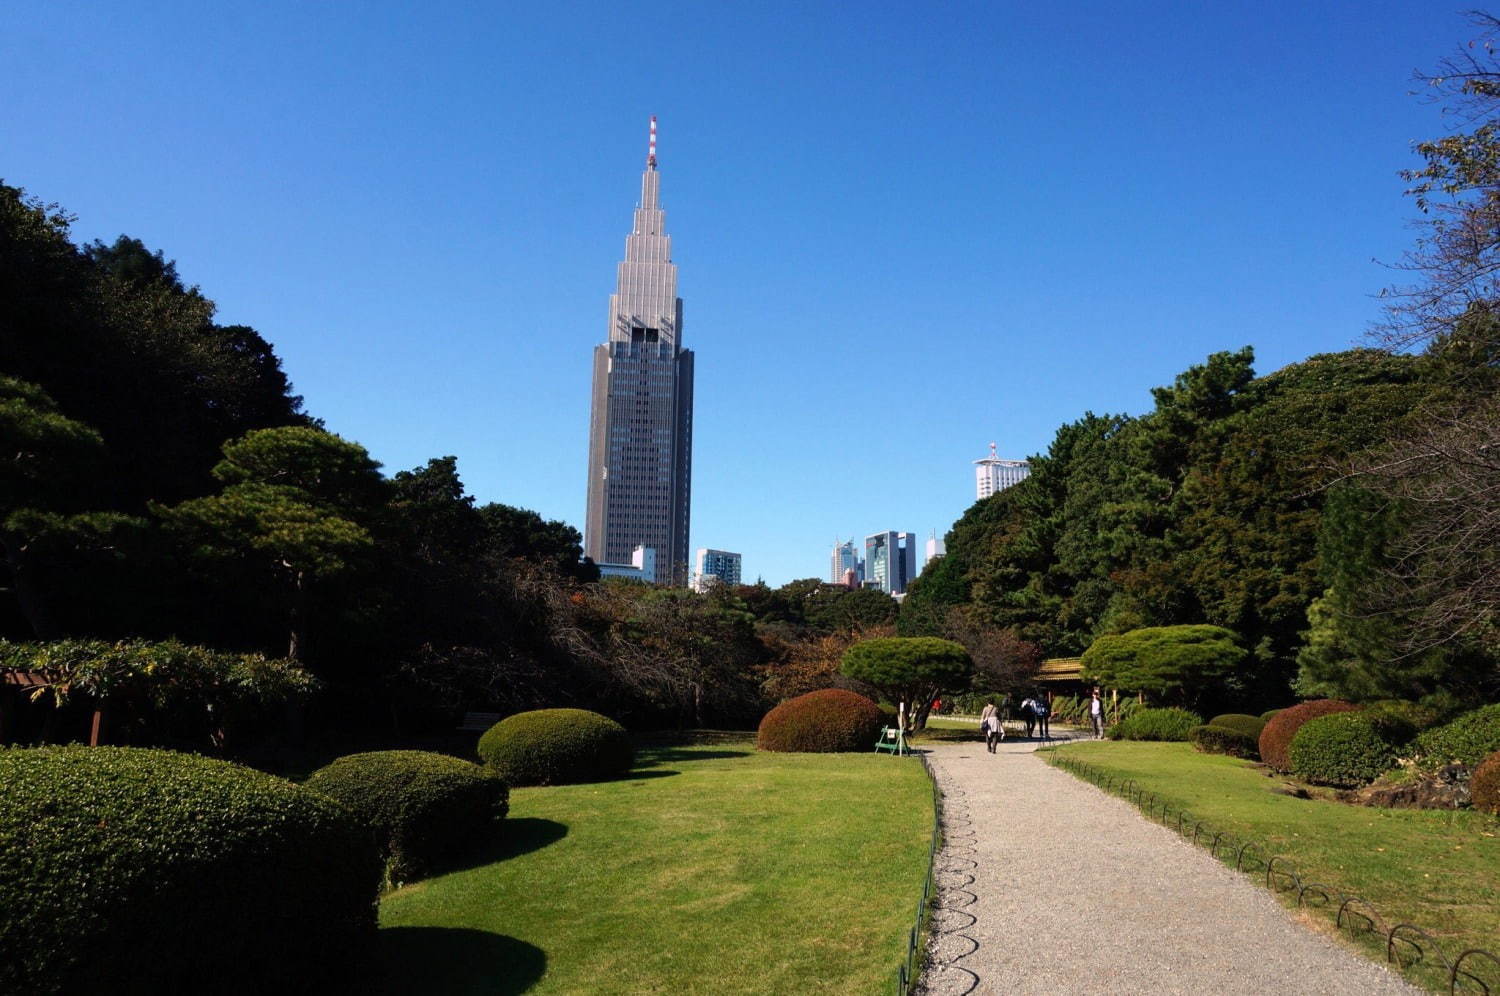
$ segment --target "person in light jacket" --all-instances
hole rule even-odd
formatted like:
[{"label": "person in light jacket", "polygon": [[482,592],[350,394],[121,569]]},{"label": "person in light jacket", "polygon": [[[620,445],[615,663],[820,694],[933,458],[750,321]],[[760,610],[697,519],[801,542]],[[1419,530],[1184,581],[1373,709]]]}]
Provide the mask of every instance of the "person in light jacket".
[{"label": "person in light jacket", "polygon": [[1004,739],[1004,729],[999,708],[992,702],[987,702],[981,714],[981,730],[985,734],[987,748],[990,753],[996,753],[996,744]]}]

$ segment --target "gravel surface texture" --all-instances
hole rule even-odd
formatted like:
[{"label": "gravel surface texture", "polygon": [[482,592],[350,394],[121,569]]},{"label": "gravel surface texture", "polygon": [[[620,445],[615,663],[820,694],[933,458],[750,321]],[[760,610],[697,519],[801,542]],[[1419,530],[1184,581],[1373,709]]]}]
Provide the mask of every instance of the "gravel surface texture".
[{"label": "gravel surface texture", "polygon": [[938,900],[920,992],[940,996],[974,993],[1039,994],[1076,993],[1275,994],[1412,994],[1420,992],[1381,966],[1298,924],[1266,891],[1117,799],[1052,767],[1033,755],[1037,742],[1007,740],[992,756],[978,740],[972,744],[937,744],[928,755],[944,796],[945,843],[937,861]]}]

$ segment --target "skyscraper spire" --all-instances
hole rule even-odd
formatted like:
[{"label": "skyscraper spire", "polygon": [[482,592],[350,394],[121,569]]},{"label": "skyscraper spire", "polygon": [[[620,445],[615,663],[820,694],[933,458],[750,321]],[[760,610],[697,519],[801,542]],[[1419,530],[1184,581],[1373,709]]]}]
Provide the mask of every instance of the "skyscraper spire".
[{"label": "skyscraper spire", "polygon": [[656,151],[657,137],[657,118],[653,114],[650,119],[650,129],[649,148],[647,162],[647,168],[653,170],[657,167]]}]

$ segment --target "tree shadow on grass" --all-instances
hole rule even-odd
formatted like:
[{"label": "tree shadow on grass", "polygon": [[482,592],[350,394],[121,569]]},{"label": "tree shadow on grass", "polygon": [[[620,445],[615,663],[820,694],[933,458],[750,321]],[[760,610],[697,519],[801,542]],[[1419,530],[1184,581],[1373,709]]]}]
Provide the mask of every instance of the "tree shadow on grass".
[{"label": "tree shadow on grass", "polygon": [[388,994],[484,994],[488,996],[523,993],[532,988],[545,972],[547,961],[545,951],[530,944],[508,936],[470,929],[435,927],[391,927],[379,929],[362,992]]},{"label": "tree shadow on grass", "polygon": [[644,768],[651,768],[661,764],[745,757],[754,753],[753,749],[692,749],[673,747],[649,747],[637,749],[635,768],[639,769]]}]

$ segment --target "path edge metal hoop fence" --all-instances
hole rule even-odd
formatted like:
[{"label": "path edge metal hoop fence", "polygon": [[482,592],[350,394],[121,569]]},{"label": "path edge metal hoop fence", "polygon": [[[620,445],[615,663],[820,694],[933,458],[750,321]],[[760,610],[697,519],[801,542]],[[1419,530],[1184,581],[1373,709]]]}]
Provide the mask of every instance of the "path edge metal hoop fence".
[{"label": "path edge metal hoop fence", "polygon": [[921,942],[930,914],[930,903],[934,894],[936,857],[941,845],[942,795],[936,778],[925,752],[918,752],[914,755],[919,759],[931,787],[933,799],[933,821],[927,865],[921,898],[916,907],[913,923],[909,930],[905,957],[896,970],[895,987],[896,996],[908,996],[915,988],[923,959]]},{"label": "path edge metal hoop fence", "polygon": [[[1482,948],[1468,948],[1452,959],[1433,935],[1409,922],[1390,923],[1362,896],[1346,894],[1328,884],[1304,879],[1294,864],[1283,855],[1270,855],[1262,843],[1231,834],[1158,797],[1135,781],[1053,749],[1039,752],[1047,762],[1141,808],[1148,818],[1209,849],[1211,856],[1232,866],[1235,871],[1263,878],[1263,885],[1274,893],[1296,893],[1296,906],[1311,909],[1336,907],[1335,927],[1351,936],[1378,935],[1384,939],[1387,963],[1402,969],[1434,955],[1447,974],[1449,994],[1465,992],[1500,993],[1500,956]],[[1489,983],[1475,974],[1486,961],[1494,972]]]}]

